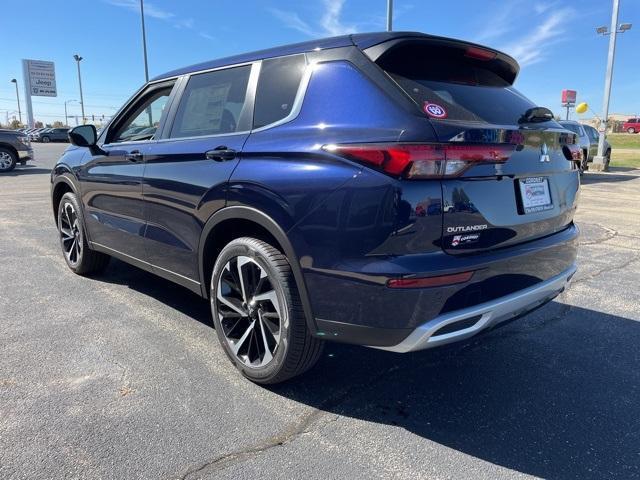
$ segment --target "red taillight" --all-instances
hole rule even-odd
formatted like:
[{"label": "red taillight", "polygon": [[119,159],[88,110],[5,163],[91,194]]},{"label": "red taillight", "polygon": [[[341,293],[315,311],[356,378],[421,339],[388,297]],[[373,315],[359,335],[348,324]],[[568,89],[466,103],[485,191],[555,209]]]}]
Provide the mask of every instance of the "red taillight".
[{"label": "red taillight", "polygon": [[507,162],[517,145],[505,144],[448,144],[358,144],[324,145],[323,149],[375,167],[391,175],[411,179],[455,177],[461,175],[466,169],[475,164],[482,163],[496,164]]},{"label": "red taillight", "polygon": [[387,281],[387,286],[390,288],[422,288],[442,286],[453,285],[469,281],[472,277],[474,272],[470,271],[448,275],[430,277],[408,278],[391,279]]},{"label": "red taillight", "polygon": [[468,47],[465,52],[465,56],[471,58],[486,61],[495,59],[497,55],[496,53],[482,48],[476,47]]},{"label": "red taillight", "polygon": [[582,160],[582,150],[578,145],[572,144],[568,144],[567,147],[570,153],[571,159],[567,159],[570,160],[578,161]]}]

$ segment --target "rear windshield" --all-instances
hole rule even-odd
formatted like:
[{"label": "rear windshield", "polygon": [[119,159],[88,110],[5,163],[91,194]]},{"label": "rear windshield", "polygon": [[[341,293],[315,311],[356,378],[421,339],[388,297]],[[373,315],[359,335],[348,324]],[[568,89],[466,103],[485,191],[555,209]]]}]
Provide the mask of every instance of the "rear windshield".
[{"label": "rear windshield", "polygon": [[[479,122],[501,125],[514,125],[528,109],[537,106],[511,86],[517,72],[516,67],[499,58],[489,59],[474,58],[474,54],[480,52],[492,55],[489,51],[474,47],[470,57],[467,45],[426,42],[405,42],[384,52],[375,62],[394,79],[397,84],[433,119]],[[427,107],[428,104],[435,104],[432,115]]]},{"label": "rear windshield", "polygon": [[581,135],[580,129],[578,125],[570,123],[563,123],[561,122],[562,127],[571,131],[576,134]]},{"label": "rear windshield", "polygon": [[[475,76],[469,77],[465,79],[444,81],[436,80],[426,76],[414,77],[403,76],[388,72],[400,87],[423,108],[428,104],[435,104],[445,109],[445,119],[450,120],[471,121],[502,125],[515,125],[527,109],[537,106],[512,87],[504,84],[499,78],[486,71],[481,74],[476,69]],[[491,81],[483,82],[483,78]],[[438,118],[430,115],[433,120]]]}]

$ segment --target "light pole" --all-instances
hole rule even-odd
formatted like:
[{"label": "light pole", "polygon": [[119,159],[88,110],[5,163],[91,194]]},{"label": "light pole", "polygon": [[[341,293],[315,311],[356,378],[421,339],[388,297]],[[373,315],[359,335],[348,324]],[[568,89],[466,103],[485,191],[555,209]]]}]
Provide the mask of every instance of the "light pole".
[{"label": "light pole", "polygon": [[65,127],[69,127],[68,122],[67,108],[67,104],[73,102],[78,101],[76,100],[68,100],[64,102],[65,118]]},{"label": "light pole", "polygon": [[80,62],[84,58],[78,55],[76,53],[73,58],[74,58],[77,63],[77,68],[79,85],[80,99],[81,110],[82,118],[82,124],[86,123],[85,122],[85,115],[83,97],[81,77],[80,66]]},{"label": "light pole", "polygon": [[388,31],[392,31],[392,27],[393,9],[393,0],[387,0],[387,25],[386,30]]},{"label": "light pole", "polygon": [[21,112],[19,95],[18,88],[18,84],[16,79],[15,78],[11,80],[11,83],[14,83],[15,85],[17,102],[19,118],[20,123],[22,124]]},{"label": "light pole", "polygon": [[140,0],[141,23],[142,31],[143,52],[144,58],[145,82],[149,81],[148,69],[147,54],[146,39],[146,35],[144,15],[144,0]]},{"label": "light pole", "polygon": [[595,32],[602,35],[610,35],[606,75],[605,80],[602,121],[600,125],[599,132],[598,152],[593,161],[593,169],[596,171],[606,171],[609,165],[605,164],[604,151],[604,146],[606,131],[608,124],[608,113],[615,55],[616,37],[618,33],[623,33],[631,28],[632,24],[628,23],[618,24],[619,0],[613,0],[613,7],[610,31],[608,31],[606,26],[598,27]]}]

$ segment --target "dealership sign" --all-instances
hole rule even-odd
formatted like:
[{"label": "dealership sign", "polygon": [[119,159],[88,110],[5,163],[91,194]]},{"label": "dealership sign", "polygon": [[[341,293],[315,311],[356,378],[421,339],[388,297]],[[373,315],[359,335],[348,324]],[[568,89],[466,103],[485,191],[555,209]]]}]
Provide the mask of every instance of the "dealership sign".
[{"label": "dealership sign", "polygon": [[57,93],[55,73],[55,67],[54,63],[50,61],[30,60],[23,60],[24,76],[27,83],[26,87],[32,96],[39,96],[56,97]]},{"label": "dealership sign", "polygon": [[574,90],[568,90],[564,89],[566,90],[562,90],[562,104],[565,106],[573,106],[576,102],[577,92]]}]

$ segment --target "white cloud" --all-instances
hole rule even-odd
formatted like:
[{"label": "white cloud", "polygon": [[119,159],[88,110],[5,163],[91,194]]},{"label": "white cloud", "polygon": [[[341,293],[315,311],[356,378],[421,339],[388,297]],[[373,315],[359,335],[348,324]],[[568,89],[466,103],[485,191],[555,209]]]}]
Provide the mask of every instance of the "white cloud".
[{"label": "white cloud", "polygon": [[545,59],[548,51],[550,47],[562,40],[566,31],[565,27],[567,18],[572,18],[573,11],[567,8],[558,10],[551,14],[547,15],[544,21],[540,24],[531,32],[521,36],[504,45],[500,48],[514,57],[523,67],[537,63]]},{"label": "white cloud", "polygon": [[355,33],[358,29],[356,25],[352,24],[344,24],[340,19],[345,0],[323,0],[323,3],[325,11],[321,18],[320,23],[324,33],[328,35],[335,36],[350,33]]},{"label": "white cloud", "polygon": [[268,10],[277,18],[282,21],[285,26],[291,29],[296,30],[306,35],[311,36],[318,36],[318,32],[314,31],[314,30],[307,22],[303,21],[297,13],[289,12],[281,10],[274,8]]},{"label": "white cloud", "polygon": [[323,12],[317,25],[315,26],[304,20],[296,13],[273,8],[269,10],[275,17],[282,21],[286,27],[297,31],[311,37],[321,37],[342,35],[357,32],[360,27],[356,24],[347,24],[342,21],[342,11],[346,0],[322,0]]},{"label": "white cloud", "polygon": [[492,16],[485,19],[487,26],[476,35],[474,40],[479,43],[490,44],[497,43],[497,49],[504,51],[514,57],[522,67],[535,64],[544,60],[552,46],[564,40],[567,35],[567,19],[575,19],[576,13],[571,7],[558,8],[554,1],[544,1],[534,4],[532,8],[520,0],[515,0],[505,5],[497,14],[492,11]]},{"label": "white cloud", "polygon": [[[174,18],[175,14],[158,8],[153,4],[145,1],[144,8],[145,16],[164,20],[168,20]],[[140,13],[140,5],[139,0],[104,0],[109,4],[119,7],[128,9],[137,13]]]}]

